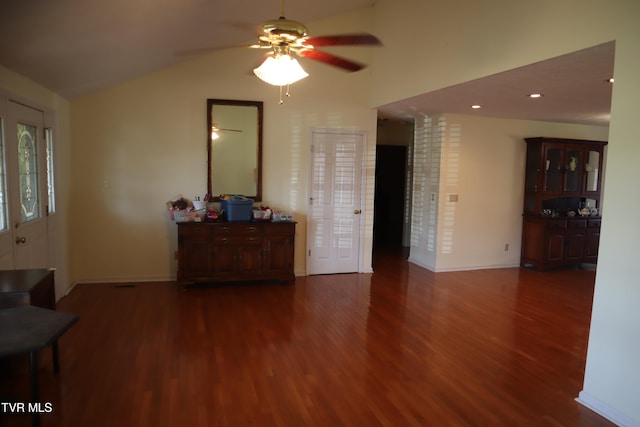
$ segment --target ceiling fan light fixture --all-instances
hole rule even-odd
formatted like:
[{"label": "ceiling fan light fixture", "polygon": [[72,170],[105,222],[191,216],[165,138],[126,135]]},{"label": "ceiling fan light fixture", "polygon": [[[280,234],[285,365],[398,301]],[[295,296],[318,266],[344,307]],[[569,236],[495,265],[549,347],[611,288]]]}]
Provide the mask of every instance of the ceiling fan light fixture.
[{"label": "ceiling fan light fixture", "polygon": [[265,82],[275,86],[286,86],[294,83],[310,75],[300,66],[297,60],[288,55],[279,55],[275,57],[270,56],[257,68],[253,70],[256,76]]}]

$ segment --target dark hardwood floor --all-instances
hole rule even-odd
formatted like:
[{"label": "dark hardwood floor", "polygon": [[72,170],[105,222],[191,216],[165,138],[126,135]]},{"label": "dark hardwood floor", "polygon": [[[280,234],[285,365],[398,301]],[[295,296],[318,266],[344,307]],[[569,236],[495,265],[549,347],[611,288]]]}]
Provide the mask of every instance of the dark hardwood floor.
[{"label": "dark hardwood floor", "polygon": [[[286,426],[610,426],[614,425],[574,401],[582,387],[594,282],[594,270],[561,270],[542,273],[518,268],[439,273],[435,274],[409,263],[392,251],[375,253],[375,273],[299,277],[294,285],[276,284],[219,285],[179,291],[173,283],[137,284],[127,287],[104,284],[79,285],[57,304],[59,310],[77,313],[81,320],[60,339],[61,374],[53,376],[49,351],[44,352],[40,365],[41,400],[53,404],[53,412],[42,416],[42,426]],[[1,379],[0,400],[28,401],[28,379],[26,372]],[[0,426],[30,426],[29,415],[0,414]]]}]

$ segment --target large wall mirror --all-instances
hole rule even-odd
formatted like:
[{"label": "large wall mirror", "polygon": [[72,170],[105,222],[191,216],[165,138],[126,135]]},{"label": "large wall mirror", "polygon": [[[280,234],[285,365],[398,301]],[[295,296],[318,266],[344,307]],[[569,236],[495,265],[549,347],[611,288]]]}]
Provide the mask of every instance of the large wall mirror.
[{"label": "large wall mirror", "polygon": [[216,201],[220,194],[237,194],[244,195],[257,201],[261,201],[262,138],[263,103],[259,101],[251,101],[208,99],[207,105],[208,192]]}]

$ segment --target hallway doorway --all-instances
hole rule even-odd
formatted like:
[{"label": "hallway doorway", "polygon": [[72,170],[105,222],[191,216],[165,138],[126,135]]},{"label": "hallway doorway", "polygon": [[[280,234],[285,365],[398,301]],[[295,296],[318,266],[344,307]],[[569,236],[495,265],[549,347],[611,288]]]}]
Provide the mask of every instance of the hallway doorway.
[{"label": "hallway doorway", "polygon": [[407,169],[407,147],[398,145],[376,145],[376,177],[374,211],[374,249],[384,246],[388,247],[401,248],[403,244],[405,217]]}]

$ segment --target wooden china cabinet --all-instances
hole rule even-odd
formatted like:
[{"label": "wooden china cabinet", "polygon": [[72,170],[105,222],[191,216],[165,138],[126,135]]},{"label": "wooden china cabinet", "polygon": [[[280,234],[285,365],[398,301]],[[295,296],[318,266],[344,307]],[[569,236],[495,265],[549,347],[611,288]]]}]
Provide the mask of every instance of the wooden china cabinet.
[{"label": "wooden china cabinet", "polygon": [[606,141],[597,141],[555,138],[538,137],[525,139],[527,145],[526,159],[521,266],[530,266],[541,270],[570,264],[589,263],[597,263],[601,217],[601,192],[603,157]]},{"label": "wooden china cabinet", "polygon": [[178,284],[182,286],[198,283],[268,280],[289,282],[295,280],[294,269],[294,248],[295,222],[220,222],[208,223],[184,222],[178,224],[178,269],[177,276]]}]

